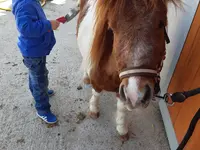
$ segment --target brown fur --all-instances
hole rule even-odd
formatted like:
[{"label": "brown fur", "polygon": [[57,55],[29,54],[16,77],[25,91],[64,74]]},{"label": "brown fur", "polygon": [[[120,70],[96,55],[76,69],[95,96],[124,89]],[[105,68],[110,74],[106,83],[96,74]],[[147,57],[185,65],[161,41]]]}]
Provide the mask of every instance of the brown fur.
[{"label": "brown fur", "polygon": [[[96,28],[95,35],[90,55],[91,55],[92,68],[90,76],[90,79],[94,89],[98,91],[104,90],[111,91],[117,91],[120,84],[119,71],[127,67],[134,67],[155,69],[161,61],[165,52],[164,34],[162,29],[159,30],[159,24],[161,20],[166,27],[167,23],[167,3],[171,2],[177,5],[180,3],[180,0],[97,0],[96,19]],[[137,47],[141,45],[143,49],[135,50],[133,52],[133,46]],[[133,26],[133,21],[135,23]]]}]

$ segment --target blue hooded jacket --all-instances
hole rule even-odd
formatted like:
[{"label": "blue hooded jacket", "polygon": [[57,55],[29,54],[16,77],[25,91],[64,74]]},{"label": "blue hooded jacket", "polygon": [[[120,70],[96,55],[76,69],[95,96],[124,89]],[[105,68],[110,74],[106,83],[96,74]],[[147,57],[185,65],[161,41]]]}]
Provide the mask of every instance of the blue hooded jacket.
[{"label": "blue hooded jacket", "polygon": [[18,31],[19,31],[18,44],[18,46],[23,56],[28,57],[42,57],[48,55],[52,49],[56,42],[53,30],[52,29],[50,21],[48,20],[47,19],[40,4],[38,0],[12,0],[12,13],[14,14]]}]

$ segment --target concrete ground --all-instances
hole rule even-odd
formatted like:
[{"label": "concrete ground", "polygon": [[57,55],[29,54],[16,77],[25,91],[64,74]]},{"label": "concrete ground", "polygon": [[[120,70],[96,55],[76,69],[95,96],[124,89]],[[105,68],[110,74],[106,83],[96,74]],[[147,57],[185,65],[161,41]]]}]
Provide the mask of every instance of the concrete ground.
[{"label": "concrete ground", "polygon": [[[115,127],[116,127],[115,121],[116,101],[113,93],[104,93],[101,97],[100,106],[101,104],[101,117],[97,120],[93,120],[87,117],[82,119],[78,113],[86,114],[88,110],[88,101],[91,95],[91,90],[87,89],[77,90],[77,87],[81,81],[81,72],[79,69],[81,62],[81,56],[77,47],[75,32],[77,18],[67,24],[61,25],[58,31],[54,31],[57,39],[57,43],[54,49],[48,59],[48,68],[50,72],[50,87],[56,90],[56,95],[51,99],[52,109],[58,117],[59,121],[58,125],[53,127],[48,126],[35,116],[35,112],[33,99],[28,89],[27,76],[27,70],[22,63],[22,58],[16,44],[17,40],[17,33],[13,15],[9,12],[0,12],[0,64],[1,62],[0,72],[0,150],[169,150],[168,142],[166,136],[160,112],[157,103],[151,104],[146,110],[135,110],[129,114],[130,125],[129,127],[131,138],[128,142],[122,143],[118,137]],[[69,9],[73,5],[73,1],[69,0],[62,4],[58,4],[48,3],[44,8],[48,18],[53,19],[66,14]]]}]

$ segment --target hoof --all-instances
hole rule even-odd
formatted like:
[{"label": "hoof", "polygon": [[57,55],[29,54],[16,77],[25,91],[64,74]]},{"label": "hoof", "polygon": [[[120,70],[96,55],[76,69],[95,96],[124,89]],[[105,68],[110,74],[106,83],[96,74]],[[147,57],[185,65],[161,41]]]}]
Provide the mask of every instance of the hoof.
[{"label": "hoof", "polygon": [[99,111],[98,113],[90,112],[87,114],[93,119],[98,119],[100,115]]},{"label": "hoof", "polygon": [[128,133],[125,135],[120,135],[120,138],[122,142],[125,142],[129,140],[129,134]]}]

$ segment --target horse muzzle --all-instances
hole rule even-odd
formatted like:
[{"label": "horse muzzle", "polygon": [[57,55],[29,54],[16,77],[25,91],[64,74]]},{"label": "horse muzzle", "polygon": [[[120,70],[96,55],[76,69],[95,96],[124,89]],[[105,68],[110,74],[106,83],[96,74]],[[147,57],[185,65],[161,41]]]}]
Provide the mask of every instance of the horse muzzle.
[{"label": "horse muzzle", "polygon": [[125,102],[130,110],[136,108],[141,107],[145,108],[149,105],[150,101],[153,97],[154,89],[153,80],[141,77],[131,77],[123,79],[120,85],[119,93],[120,95],[120,99]]}]

